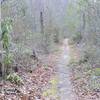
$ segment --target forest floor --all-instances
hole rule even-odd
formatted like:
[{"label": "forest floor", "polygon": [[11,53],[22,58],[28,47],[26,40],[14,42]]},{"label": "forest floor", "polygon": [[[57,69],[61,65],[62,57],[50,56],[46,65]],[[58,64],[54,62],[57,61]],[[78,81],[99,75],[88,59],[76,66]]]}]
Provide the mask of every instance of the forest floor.
[{"label": "forest floor", "polygon": [[75,92],[78,98],[77,100],[100,100],[100,78],[98,77],[93,79],[92,76],[93,78],[93,70],[92,66],[89,66],[88,62],[86,62],[80,63],[80,59],[81,53],[79,49],[80,49],[80,47],[75,45],[70,45],[70,55],[71,59],[70,60],[70,65],[69,63],[71,70],[71,75],[72,73],[71,77],[71,81],[73,85],[74,90],[74,94]]},{"label": "forest floor", "polygon": [[[82,80],[82,78],[80,82],[74,80],[74,74],[72,70],[72,69],[69,64],[70,62],[70,54],[71,52],[69,44],[68,46],[68,41],[67,39],[63,41],[63,43],[58,46],[58,51],[54,53],[47,56],[43,56],[45,57],[41,59],[42,64],[38,64],[37,68],[35,69],[31,72],[24,70],[26,69],[21,68],[17,74],[23,79],[23,84],[19,86],[9,82],[8,81],[3,84],[1,82],[0,87],[0,88],[4,90],[3,93],[1,90],[0,96],[0,100],[99,100],[99,98],[97,94],[95,93],[91,93],[92,97],[90,95],[91,99],[87,98],[83,99],[80,95],[80,98],[79,99],[79,95],[76,95],[77,88],[74,88],[76,84],[81,87],[80,85]],[[82,95],[82,92],[78,91],[79,93],[80,94]],[[92,96],[96,95],[96,97],[95,98]],[[88,98],[88,94],[86,94],[87,96]]]},{"label": "forest floor", "polygon": [[23,79],[23,85],[19,86],[15,84],[11,83],[7,81],[6,80],[5,84],[1,84],[2,87],[0,88],[4,89],[4,92],[1,92],[0,95],[0,100],[75,100],[76,97],[73,91],[72,85],[70,79],[71,72],[69,66],[68,68],[69,58],[69,50],[67,41],[65,41],[61,44],[63,45],[58,46],[58,51],[56,53],[52,54],[48,55],[50,56],[45,56],[44,59],[41,60],[43,64],[38,65],[38,66],[35,70],[30,73],[31,72],[24,70],[26,69],[21,68],[17,74]]},{"label": "forest floor", "polygon": [[[88,85],[90,79],[88,78],[90,78],[90,74],[88,74],[89,70],[86,72],[82,69],[84,68],[84,70],[86,65],[82,66],[78,65],[72,67],[71,64],[71,60],[74,59],[77,61],[80,59],[80,52],[79,52],[77,47],[72,45],[69,45],[68,41],[66,38],[63,42],[58,48],[59,49],[57,54],[54,55],[56,56],[52,58],[54,59],[49,61],[53,61],[53,63],[56,69],[55,72],[55,77],[51,78],[51,82],[50,80],[51,85],[49,87],[48,85],[48,90],[46,87],[45,93],[44,91],[45,96],[48,96],[44,99],[47,100],[100,100],[100,92],[98,91],[92,91]],[[77,78],[77,74],[79,77],[81,78]]]}]

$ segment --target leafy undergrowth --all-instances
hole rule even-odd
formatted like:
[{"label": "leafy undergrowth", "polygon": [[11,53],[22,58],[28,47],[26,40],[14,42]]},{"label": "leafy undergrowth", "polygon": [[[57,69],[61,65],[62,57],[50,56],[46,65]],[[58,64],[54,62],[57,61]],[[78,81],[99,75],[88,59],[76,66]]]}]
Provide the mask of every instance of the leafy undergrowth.
[{"label": "leafy undergrowth", "polygon": [[57,76],[53,76],[53,78],[51,78],[48,85],[44,90],[43,95],[45,98],[45,100],[49,100],[47,99],[52,100],[59,100],[59,96],[57,95],[58,91],[57,85],[59,81]]},{"label": "leafy undergrowth", "polygon": [[[96,75],[98,71],[98,68],[95,73],[94,69],[91,67],[91,66],[87,61],[83,62],[80,63],[80,57],[79,59],[80,55],[80,51],[79,53],[77,46],[75,49],[75,46],[72,46],[70,47],[71,51],[70,49],[71,53],[70,51],[71,55],[72,53],[70,65],[72,69],[71,82],[72,80],[74,91],[75,89],[75,93],[78,95],[79,99],[80,100],[100,100],[100,78],[97,76]],[[95,75],[95,80],[94,78]]]},{"label": "leafy undergrowth", "polygon": [[43,93],[43,88],[46,87],[47,83],[49,82],[51,77],[54,73],[54,68],[52,66],[48,66],[46,69],[43,65],[41,65],[39,66],[31,72],[27,71],[22,68],[20,70],[17,74],[20,76],[23,81],[23,84],[19,86],[14,83],[12,83],[8,81],[5,82],[5,84],[1,84],[0,87],[2,90],[0,94],[0,100],[38,100],[36,99],[40,100],[44,100]]}]

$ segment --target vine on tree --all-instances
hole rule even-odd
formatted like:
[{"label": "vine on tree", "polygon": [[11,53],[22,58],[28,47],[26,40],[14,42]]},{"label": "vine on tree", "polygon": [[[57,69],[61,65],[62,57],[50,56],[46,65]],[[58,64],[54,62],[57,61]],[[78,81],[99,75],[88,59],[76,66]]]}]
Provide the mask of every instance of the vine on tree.
[{"label": "vine on tree", "polygon": [[9,46],[10,48],[10,33],[12,29],[12,20],[9,18],[7,18],[1,22],[1,26],[2,34],[1,39],[2,41],[3,51],[5,51],[5,53],[3,57],[3,65],[5,65],[1,67],[4,67],[3,70],[4,68],[3,73],[4,77],[8,74],[10,73],[11,69],[12,56],[11,55],[10,50]]}]

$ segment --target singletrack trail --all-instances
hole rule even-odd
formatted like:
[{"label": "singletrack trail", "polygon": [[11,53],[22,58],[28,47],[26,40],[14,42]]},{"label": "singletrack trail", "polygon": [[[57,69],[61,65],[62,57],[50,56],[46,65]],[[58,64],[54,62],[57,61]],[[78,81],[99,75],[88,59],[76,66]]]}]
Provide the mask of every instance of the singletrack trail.
[{"label": "singletrack trail", "polygon": [[58,94],[60,98],[60,100],[77,100],[76,97],[75,93],[73,91],[72,85],[70,79],[71,72],[70,71],[70,67],[68,65],[70,58],[69,53],[70,55],[69,49],[68,42],[67,38],[66,40],[64,40],[63,44],[60,49],[62,49],[59,51],[61,51],[60,55],[58,59],[57,63],[56,67],[57,65],[57,73],[59,81],[58,84],[58,91],[59,93]]}]

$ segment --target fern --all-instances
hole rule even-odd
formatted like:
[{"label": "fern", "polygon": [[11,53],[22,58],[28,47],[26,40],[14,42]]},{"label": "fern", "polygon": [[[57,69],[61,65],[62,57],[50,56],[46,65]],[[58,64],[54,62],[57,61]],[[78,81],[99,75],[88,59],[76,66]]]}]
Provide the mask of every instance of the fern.
[{"label": "fern", "polygon": [[23,83],[23,82],[20,76],[19,76],[15,73],[11,74],[9,74],[6,79],[12,83],[14,83],[18,85],[24,84]]}]

